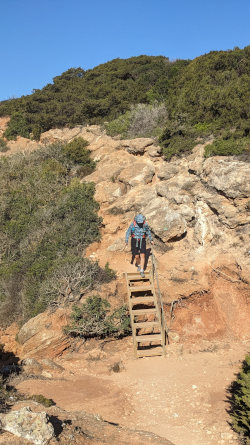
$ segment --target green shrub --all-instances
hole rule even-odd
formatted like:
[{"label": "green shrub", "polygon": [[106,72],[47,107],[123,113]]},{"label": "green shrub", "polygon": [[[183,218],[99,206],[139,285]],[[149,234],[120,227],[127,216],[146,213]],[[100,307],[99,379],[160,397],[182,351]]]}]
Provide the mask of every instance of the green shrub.
[{"label": "green shrub", "polygon": [[198,136],[206,136],[211,134],[212,132],[213,127],[211,123],[203,122],[198,122],[198,123],[194,125],[194,131],[196,132]]},{"label": "green shrub", "polygon": [[66,333],[73,336],[79,336],[84,338],[99,337],[97,338],[112,337],[122,337],[127,335],[131,332],[130,325],[130,321],[127,308],[123,306],[111,312],[110,307],[110,303],[105,299],[100,298],[97,294],[87,298],[86,302],[79,306],[73,306],[73,310],[71,316],[71,322],[65,329]]},{"label": "green shrub", "polygon": [[0,138],[0,152],[4,153],[8,151],[9,149],[9,148],[6,142],[3,138]]},{"label": "green shrub", "polygon": [[118,135],[123,139],[127,138],[129,126],[130,126],[131,116],[131,111],[127,111],[126,113],[113,120],[110,122],[105,123],[105,128],[108,135],[113,137],[114,136]]},{"label": "green shrub", "polygon": [[14,139],[15,141],[18,135],[29,139],[30,133],[32,129],[24,115],[24,113],[20,112],[16,112],[11,115],[11,118],[8,124],[8,128],[6,129],[4,133],[4,137],[5,137],[9,140]]},{"label": "green shrub", "polygon": [[247,355],[242,365],[242,369],[238,375],[236,380],[232,383],[228,391],[230,395],[229,394],[230,409],[229,413],[230,413],[232,420],[232,427],[238,434],[243,443],[250,444],[250,378],[250,355]]},{"label": "green shrub", "polygon": [[182,136],[174,136],[170,141],[168,145],[163,147],[163,153],[164,157],[166,160],[170,160],[173,156],[179,156],[184,153],[188,153],[192,151],[192,150],[196,144],[196,142],[192,139],[186,138]]},{"label": "green shrub", "polygon": [[206,146],[205,149],[204,155],[206,158],[212,156],[222,156],[239,155],[250,150],[250,138],[238,139],[238,140],[232,137],[229,139],[219,139],[213,142],[213,143]]},{"label": "green shrub", "polygon": [[89,144],[90,143],[82,138],[83,137],[78,137],[63,146],[63,152],[68,159],[73,163],[91,167],[94,168],[94,163],[90,158],[90,150],[85,149]]}]

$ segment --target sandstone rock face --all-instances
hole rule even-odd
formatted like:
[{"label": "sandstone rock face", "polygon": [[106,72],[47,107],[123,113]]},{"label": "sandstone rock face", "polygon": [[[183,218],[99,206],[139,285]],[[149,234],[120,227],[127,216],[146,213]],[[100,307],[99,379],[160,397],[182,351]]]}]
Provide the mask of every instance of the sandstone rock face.
[{"label": "sandstone rock face", "polygon": [[118,177],[119,181],[133,187],[143,184],[147,184],[151,182],[154,175],[154,170],[153,165],[151,165],[147,162],[140,161],[138,162],[134,162],[127,167],[122,170]]},{"label": "sandstone rock face", "polygon": [[238,161],[233,159],[223,159],[211,158],[204,161],[203,169],[201,177],[208,185],[223,193],[226,197],[233,198],[240,198],[249,197],[250,193],[249,168],[249,164],[245,162]]},{"label": "sandstone rock face", "polygon": [[45,412],[37,413],[32,412],[29,407],[24,407],[18,411],[14,411],[4,415],[1,415],[0,420],[0,424],[3,429],[7,431],[12,433],[17,436],[28,440],[37,445],[45,445],[54,435],[54,429],[52,425],[49,421],[47,414]]},{"label": "sandstone rock face", "polygon": [[55,313],[44,312],[31,319],[23,325],[18,334],[17,337],[18,342],[22,345],[22,349],[20,352],[20,356],[28,358],[43,358],[44,356],[53,358],[61,355],[63,351],[67,349],[70,345],[70,339],[65,336],[62,329],[67,323],[67,317],[65,309],[59,308]]},{"label": "sandstone rock face", "polygon": [[96,184],[96,188],[95,199],[100,203],[106,203],[110,204],[115,201],[120,197],[123,195],[126,190],[126,186],[124,184],[120,183],[113,183],[109,181],[103,181],[100,183]]}]

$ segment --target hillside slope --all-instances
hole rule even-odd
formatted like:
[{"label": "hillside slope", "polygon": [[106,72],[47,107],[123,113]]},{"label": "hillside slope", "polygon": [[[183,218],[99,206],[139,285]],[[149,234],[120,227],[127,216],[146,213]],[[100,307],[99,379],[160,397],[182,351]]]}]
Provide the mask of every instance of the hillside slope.
[{"label": "hillside slope", "polygon": [[102,292],[104,296],[121,303],[126,300],[126,289],[123,277],[124,271],[133,271],[135,266],[130,264],[131,256],[129,251],[124,251],[124,237],[126,229],[136,212],[142,212],[146,216],[155,240],[154,252],[157,259],[161,287],[168,319],[171,302],[177,316],[171,322],[171,328],[183,339],[235,337],[244,339],[250,333],[247,318],[249,311],[249,252],[248,248],[249,232],[249,195],[248,162],[232,157],[224,157],[204,158],[204,145],[197,145],[191,154],[187,158],[166,163],[160,156],[161,148],[155,145],[152,139],[119,140],[108,137],[98,125],[73,129],[51,130],[42,136],[40,144],[62,141],[69,141],[78,135],[88,140],[92,159],[97,162],[96,170],[82,180],[95,182],[95,198],[100,205],[99,215],[103,218],[100,242],[94,243],[85,250],[91,260],[97,260],[102,267],[108,262],[111,268],[117,272],[118,277],[117,284],[104,287]]}]

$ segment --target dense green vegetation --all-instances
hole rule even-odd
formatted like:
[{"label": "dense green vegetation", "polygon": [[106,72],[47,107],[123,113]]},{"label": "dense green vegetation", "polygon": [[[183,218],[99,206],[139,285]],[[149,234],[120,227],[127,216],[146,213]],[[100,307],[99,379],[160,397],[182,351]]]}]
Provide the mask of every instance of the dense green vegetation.
[{"label": "dense green vegetation", "polygon": [[250,355],[247,355],[243,363],[242,368],[235,381],[231,385],[229,389],[230,414],[232,419],[232,426],[237,433],[238,433],[242,443],[250,444]]},{"label": "dense green vegetation", "polygon": [[79,138],[69,144],[63,145],[51,145],[26,155],[21,154],[10,157],[1,157],[0,162],[0,299],[2,321],[9,321],[17,316],[25,320],[43,310],[50,304],[59,301],[64,302],[78,294],[82,294],[93,287],[94,281],[107,281],[111,280],[110,269],[102,270],[99,265],[82,257],[83,250],[90,243],[99,239],[99,228],[102,220],[97,216],[98,205],[94,199],[94,185],[90,183],[81,183],[79,179],[94,169],[94,163],[90,159],[86,141]]},{"label": "dense green vegetation", "polygon": [[74,305],[71,317],[71,323],[65,328],[65,332],[73,336],[79,336],[83,338],[87,338],[96,337],[100,338],[109,337],[123,337],[131,333],[130,319],[126,305],[113,310],[110,309],[110,303],[105,299],[100,298],[97,294],[93,296],[88,297],[85,303],[80,306]]},{"label": "dense green vegetation", "polygon": [[[163,146],[165,156],[169,159],[174,154],[180,154],[190,150],[197,140],[204,141],[212,134],[219,142],[206,150],[206,156],[219,155],[239,154],[249,150],[249,135],[250,128],[249,115],[250,92],[249,88],[250,76],[250,46],[242,50],[237,48],[231,51],[212,52],[191,61],[175,80],[170,91],[167,99],[169,115],[169,121],[160,139]],[[228,142],[220,142],[226,140]]]},{"label": "dense green vegetation", "polygon": [[96,123],[114,119],[128,110],[132,104],[145,103],[154,100],[162,100],[166,95],[169,87],[168,82],[173,76],[175,72],[181,70],[188,62],[178,62],[172,63],[165,57],[157,57],[142,56],[130,58],[126,60],[116,59],[87,71],[86,72],[80,68],[72,68],[53,79],[53,84],[49,84],[40,90],[36,90],[30,95],[0,103],[0,116],[11,115],[11,120],[5,135],[8,139],[15,138],[18,134],[27,137],[39,138],[39,133],[54,127],[73,126],[77,124]]},{"label": "dense green vegetation", "polygon": [[161,56],[156,57],[144,56],[134,57],[126,60],[116,59],[87,71],[73,67],[61,75],[54,78],[52,83],[40,90],[36,90],[30,95],[0,103],[0,116],[11,115],[11,119],[5,134],[6,139],[12,139],[19,135],[39,139],[41,133],[53,127],[71,126],[90,123],[104,123],[110,135],[119,134],[123,137],[158,136],[166,159],[189,152],[196,143],[216,139],[212,146],[206,150],[206,156],[232,154],[237,155],[249,150],[249,118],[250,46],[243,49],[236,48],[228,51],[214,51],[192,60],[179,60],[172,62]]}]

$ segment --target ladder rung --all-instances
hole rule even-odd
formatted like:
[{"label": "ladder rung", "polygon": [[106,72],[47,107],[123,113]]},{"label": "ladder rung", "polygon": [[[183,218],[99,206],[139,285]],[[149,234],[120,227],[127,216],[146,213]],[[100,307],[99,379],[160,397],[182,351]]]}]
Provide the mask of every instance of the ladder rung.
[{"label": "ladder rung", "polygon": [[[140,277],[140,273],[138,272],[129,272],[125,274],[130,278],[133,274],[134,275]],[[150,272],[144,271],[145,276],[150,275]]]},{"label": "ladder rung", "polygon": [[137,329],[138,328],[150,327],[159,326],[160,328],[160,323],[157,321],[147,321],[145,322],[135,322],[134,325]]},{"label": "ladder rung", "polygon": [[132,304],[146,304],[150,302],[154,302],[154,296],[143,296],[145,297],[141,297],[131,298],[130,300]]},{"label": "ladder rung", "polygon": [[148,291],[151,291],[152,293],[152,287],[149,285],[146,285],[142,286],[129,286],[130,292]]},{"label": "ladder rung", "polygon": [[135,315],[140,315],[155,314],[157,312],[156,308],[148,308],[144,309],[132,309],[132,314]]},{"label": "ladder rung", "polygon": [[136,336],[136,341],[139,342],[149,342],[161,340],[159,341],[162,342],[162,338],[161,334],[152,334],[150,335],[146,335]]},{"label": "ladder rung", "polygon": [[137,350],[137,356],[139,357],[143,357],[158,356],[163,355],[163,348],[161,347],[156,347],[156,348],[141,350]]},{"label": "ladder rung", "polygon": [[144,279],[149,280],[150,278],[151,277],[145,274],[145,278],[142,278],[140,274],[133,274],[134,275],[130,275],[128,278],[129,281],[138,280],[146,280]]}]

